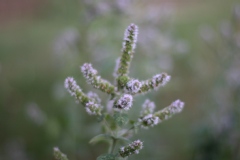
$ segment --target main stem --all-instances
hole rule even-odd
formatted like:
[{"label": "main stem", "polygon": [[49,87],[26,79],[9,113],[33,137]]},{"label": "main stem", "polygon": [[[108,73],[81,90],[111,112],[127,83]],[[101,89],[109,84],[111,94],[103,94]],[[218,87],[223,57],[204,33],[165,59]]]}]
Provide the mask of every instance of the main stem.
[{"label": "main stem", "polygon": [[[110,148],[110,153],[112,154],[114,151],[115,147],[117,143],[117,139],[113,137],[112,138],[112,144]],[[112,100],[116,97],[116,93],[114,94],[112,94],[110,100]],[[112,133],[111,129],[110,130]],[[113,107],[113,106],[112,105],[112,107]],[[110,128],[110,127],[109,126],[109,128]],[[113,133],[112,134],[113,136]]]},{"label": "main stem", "polygon": [[113,139],[110,152],[112,154],[115,148],[117,141],[117,139],[113,138],[112,141]]}]

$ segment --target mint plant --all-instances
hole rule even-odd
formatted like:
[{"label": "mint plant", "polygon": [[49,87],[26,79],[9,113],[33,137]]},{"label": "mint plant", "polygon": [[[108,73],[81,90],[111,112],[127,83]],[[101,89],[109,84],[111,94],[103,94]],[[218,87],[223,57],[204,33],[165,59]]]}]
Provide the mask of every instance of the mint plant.
[{"label": "mint plant", "polygon": [[[109,95],[109,99],[108,106],[104,106],[101,104],[101,100],[97,94],[92,92],[85,94],[77,84],[74,78],[70,77],[66,78],[65,83],[65,87],[68,91],[75,99],[75,100],[83,105],[87,113],[92,116],[96,116],[104,129],[104,133],[97,135],[90,140],[90,143],[96,143],[103,140],[110,142],[108,153],[99,156],[96,160],[104,160],[127,159],[130,155],[137,154],[143,147],[143,142],[139,140],[130,141],[130,139],[137,130],[152,127],[171,117],[173,115],[182,111],[184,104],[182,101],[178,100],[174,101],[167,107],[159,111],[155,111],[155,103],[147,99],[142,106],[142,109],[137,120],[131,120],[127,113],[133,106],[133,100],[134,96],[148,92],[152,90],[156,90],[168,83],[171,77],[166,73],[162,73],[155,75],[151,78],[143,81],[130,77],[129,72],[130,64],[133,57],[136,46],[138,33],[138,26],[132,24],[127,27],[125,33],[122,48],[122,56],[117,59],[114,74],[115,80],[115,84],[113,84],[104,79],[99,75],[97,70],[89,63],[85,63],[80,67],[81,71],[87,82],[95,88]],[[67,160],[67,156],[64,154],[56,147],[54,150],[54,155],[57,160]],[[126,145],[121,147],[117,150],[115,148],[118,142],[126,143]]]}]

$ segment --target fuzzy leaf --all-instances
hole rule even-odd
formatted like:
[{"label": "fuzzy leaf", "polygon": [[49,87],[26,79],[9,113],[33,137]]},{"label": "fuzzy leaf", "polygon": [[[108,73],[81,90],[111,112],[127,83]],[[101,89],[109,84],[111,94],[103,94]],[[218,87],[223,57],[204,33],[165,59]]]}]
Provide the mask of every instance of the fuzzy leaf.
[{"label": "fuzzy leaf", "polygon": [[133,120],[129,120],[129,123],[130,125],[134,125],[135,121]]},{"label": "fuzzy leaf", "polygon": [[105,118],[106,120],[109,124],[110,129],[112,130],[116,130],[117,128],[115,121],[115,119],[111,116],[107,114]]},{"label": "fuzzy leaf", "polygon": [[129,119],[127,114],[125,114],[115,113],[114,115],[115,123],[120,127],[121,127],[128,123]]},{"label": "fuzzy leaf", "polygon": [[91,144],[95,144],[99,142],[100,141],[107,141],[112,139],[112,136],[111,136],[107,134],[101,134],[99,135],[98,135],[92,138],[89,142]]}]

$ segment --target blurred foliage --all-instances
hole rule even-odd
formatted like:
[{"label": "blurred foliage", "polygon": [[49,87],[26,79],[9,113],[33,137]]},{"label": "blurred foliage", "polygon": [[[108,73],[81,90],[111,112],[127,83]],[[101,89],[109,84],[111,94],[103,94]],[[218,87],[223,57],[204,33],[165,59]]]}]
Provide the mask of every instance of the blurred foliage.
[{"label": "blurred foliage", "polygon": [[[211,111],[204,121],[203,121],[195,136],[201,138],[196,138],[195,148],[193,146],[194,159],[217,159],[221,160],[234,159],[240,159],[240,125],[239,121],[240,109],[239,110],[240,102],[240,71],[239,73],[240,65],[240,57],[239,53],[240,45],[240,4],[233,6],[233,7],[228,19],[223,20],[217,28],[206,25],[200,27],[200,35],[208,49],[211,51],[210,56],[204,54],[204,57],[208,57],[208,59],[204,58],[205,63],[205,69],[210,68],[214,69],[213,73],[210,71],[211,76],[207,77],[212,79],[208,85],[211,86],[211,90],[206,91],[206,97],[203,97],[212,105],[211,109],[202,107],[207,111],[207,110]],[[200,106],[206,105],[201,102]]]},{"label": "blurred foliage", "polygon": [[[75,104],[65,91],[63,85],[64,79],[68,76],[76,77],[77,81],[84,91],[88,91],[92,88],[85,81],[77,68],[85,62],[91,61],[105,79],[113,80],[112,73],[115,65],[114,61],[120,54],[123,31],[132,22],[139,26],[139,39],[135,56],[132,63],[130,73],[133,77],[144,79],[162,71],[169,73],[172,77],[170,84],[158,92],[146,95],[159,104],[158,109],[164,107],[175,99],[179,98],[186,102],[186,107],[181,114],[147,132],[143,131],[137,135],[146,143],[141,153],[130,158],[140,160],[151,159],[155,160],[188,159],[239,159],[239,108],[239,85],[229,81],[230,74],[234,68],[239,75],[239,48],[235,50],[231,43],[225,42],[226,38],[221,36],[219,29],[213,29],[214,35],[217,31],[216,41],[211,46],[220,51],[217,58],[212,50],[199,36],[199,28],[203,25],[218,26],[223,19],[231,22],[232,16],[232,7],[238,1],[230,0],[218,0],[202,1],[198,0],[192,1],[185,0],[168,3],[161,1],[113,1],[109,0],[103,1],[54,0],[37,3],[37,6],[26,14],[21,14],[14,8],[15,15],[8,18],[0,19],[0,127],[0,159],[9,160],[52,159],[52,148],[56,145],[72,160],[83,159],[94,160],[101,153],[105,151],[105,143],[94,146],[89,145],[89,140],[100,130],[94,118],[87,115],[81,105]],[[136,116],[143,101],[145,95],[137,97],[131,114]],[[0,6],[14,5],[6,1],[1,1]],[[239,35],[239,25],[234,31],[233,36]],[[237,55],[237,58],[228,59],[228,55]],[[238,154],[233,157],[233,151]],[[7,13],[0,15],[7,17]]]}]

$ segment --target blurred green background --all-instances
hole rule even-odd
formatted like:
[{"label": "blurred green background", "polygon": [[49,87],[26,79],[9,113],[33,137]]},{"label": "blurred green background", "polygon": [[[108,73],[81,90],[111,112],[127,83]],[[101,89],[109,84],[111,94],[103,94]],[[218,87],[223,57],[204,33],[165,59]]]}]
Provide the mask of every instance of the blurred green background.
[{"label": "blurred green background", "polygon": [[[94,117],[88,115],[82,106],[75,103],[64,88],[63,83],[66,77],[73,76],[84,91],[97,91],[85,82],[79,68],[84,62],[91,62],[103,78],[113,82],[112,72],[115,66],[115,61],[121,54],[121,48],[124,30],[131,22],[139,25],[139,36],[135,56],[132,62],[130,72],[130,76],[144,80],[157,73],[166,72],[172,76],[170,83],[156,92],[150,93],[136,97],[130,115],[136,118],[146,97],[156,102],[157,110],[165,107],[175,100],[180,99],[186,103],[183,112],[149,130],[141,130],[133,139],[141,139],[144,143],[144,148],[140,153],[129,158],[141,160],[171,160],[175,159],[184,160],[240,160],[240,127],[239,123],[240,91],[240,8],[235,0],[173,0],[169,1],[159,0],[144,1],[140,0],[120,0],[116,1],[108,0],[101,1],[93,0],[20,0],[0,0],[0,160],[34,160],[53,159],[52,148],[58,146],[72,160],[94,160],[98,156],[106,151],[107,144],[101,143],[93,146],[88,143],[91,138],[100,133],[100,128]],[[102,98],[106,99],[105,95],[100,94]]]}]

